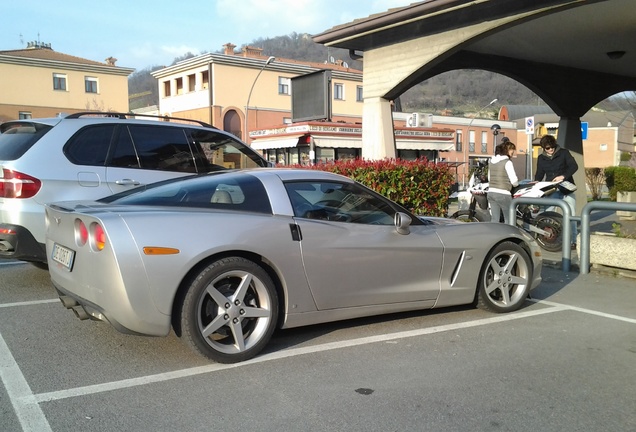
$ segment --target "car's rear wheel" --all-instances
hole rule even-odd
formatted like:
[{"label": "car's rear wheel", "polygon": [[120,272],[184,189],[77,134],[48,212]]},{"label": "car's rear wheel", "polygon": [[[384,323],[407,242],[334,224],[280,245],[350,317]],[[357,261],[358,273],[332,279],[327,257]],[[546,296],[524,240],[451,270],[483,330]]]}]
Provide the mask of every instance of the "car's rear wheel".
[{"label": "car's rear wheel", "polygon": [[231,257],[218,260],[202,270],[194,280],[185,294],[180,315],[181,319],[181,338],[195,350],[215,361],[223,363],[232,363],[246,360],[258,354],[269,341],[275,329],[278,316],[278,298],[273,282],[265,270],[252,261],[239,257]]},{"label": "car's rear wheel", "polygon": [[477,303],[478,307],[496,312],[510,312],[518,309],[527,297],[531,286],[532,276],[532,264],[528,253],[520,246],[512,242],[503,242],[495,247],[488,256],[483,265],[478,284]]}]

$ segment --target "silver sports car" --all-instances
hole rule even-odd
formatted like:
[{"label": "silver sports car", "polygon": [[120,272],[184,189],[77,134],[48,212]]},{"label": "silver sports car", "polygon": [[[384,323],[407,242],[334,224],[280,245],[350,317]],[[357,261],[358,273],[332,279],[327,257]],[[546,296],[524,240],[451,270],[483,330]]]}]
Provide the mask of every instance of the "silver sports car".
[{"label": "silver sports car", "polygon": [[541,280],[541,252],[534,240],[522,230],[505,224],[466,224],[415,216],[402,207],[346,177],[320,171],[271,168],[217,173],[158,183],[96,201],[55,203],[47,206],[47,251],[50,276],[64,306],[73,310],[79,318],[105,320],[122,332],[165,337],[173,329],[190,347],[213,360],[226,363],[242,361],[253,357],[265,347],[276,327],[287,328],[365,316],[472,303],[495,312],[516,311]]}]

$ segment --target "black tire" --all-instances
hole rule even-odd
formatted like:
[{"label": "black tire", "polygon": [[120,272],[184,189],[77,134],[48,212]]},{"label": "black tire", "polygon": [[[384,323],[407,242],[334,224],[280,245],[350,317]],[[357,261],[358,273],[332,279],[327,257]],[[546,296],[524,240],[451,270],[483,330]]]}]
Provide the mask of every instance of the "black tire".
[{"label": "black tire", "polygon": [[549,211],[541,213],[536,217],[533,223],[539,228],[550,233],[551,234],[546,236],[535,233],[535,238],[540,247],[545,250],[551,252],[558,252],[562,250],[562,241],[563,217],[558,213]]},{"label": "black tire", "polygon": [[253,262],[240,257],[229,257],[214,262],[202,270],[188,288],[183,300],[180,313],[180,335],[186,344],[199,353],[219,363],[233,363],[250,359],[259,353],[270,340],[278,321],[278,296],[273,282],[265,270]]},{"label": "black tire", "polygon": [[480,218],[478,217],[476,212],[472,212],[469,210],[461,210],[454,213],[450,216],[450,218],[455,219],[462,222],[481,222]]},{"label": "black tire", "polygon": [[515,311],[519,309],[527,297],[531,286],[533,269],[531,260],[527,252],[520,246],[512,242],[503,242],[496,246],[488,255],[482,267],[477,288],[477,307],[499,313]]}]

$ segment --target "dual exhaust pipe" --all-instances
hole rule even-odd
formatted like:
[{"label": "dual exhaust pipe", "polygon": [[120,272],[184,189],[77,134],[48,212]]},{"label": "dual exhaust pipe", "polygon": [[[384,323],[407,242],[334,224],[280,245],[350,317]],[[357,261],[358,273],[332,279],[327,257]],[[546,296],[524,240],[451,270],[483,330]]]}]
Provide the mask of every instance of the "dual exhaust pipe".
[{"label": "dual exhaust pipe", "polygon": [[7,241],[3,240],[0,240],[0,252],[12,252],[14,249],[13,245]]},{"label": "dual exhaust pipe", "polygon": [[63,305],[67,309],[71,309],[75,315],[78,319],[83,320],[91,319],[92,317],[85,309],[82,305],[81,305],[74,299],[68,296],[60,295],[59,298]]}]

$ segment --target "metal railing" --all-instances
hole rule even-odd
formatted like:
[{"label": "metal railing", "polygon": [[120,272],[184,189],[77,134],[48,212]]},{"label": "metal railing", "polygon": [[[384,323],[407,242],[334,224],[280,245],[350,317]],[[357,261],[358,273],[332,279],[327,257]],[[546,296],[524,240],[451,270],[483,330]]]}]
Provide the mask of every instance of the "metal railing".
[{"label": "metal railing", "polygon": [[597,210],[628,211],[636,211],[636,203],[609,202],[601,201],[592,201],[585,205],[581,214],[581,218],[580,271],[583,275],[589,273],[590,265],[590,216],[592,211]]},{"label": "metal railing", "polygon": [[520,197],[512,199],[512,204],[509,211],[509,225],[516,225],[516,209],[519,204],[535,204],[544,207],[550,207],[555,206],[560,207],[563,213],[562,246],[562,270],[566,272],[570,272],[571,260],[571,245],[572,241],[571,222],[580,220],[572,216],[570,207],[564,200],[556,198],[535,198]]},{"label": "metal railing", "polygon": [[590,267],[590,214],[596,210],[627,211],[636,211],[636,203],[629,203],[598,201],[592,201],[584,206],[580,218],[572,215],[569,205],[561,199],[551,198],[526,198],[522,197],[513,199],[509,215],[509,220],[511,225],[516,225],[516,209],[518,204],[534,204],[547,207],[556,206],[561,208],[563,212],[562,243],[562,270],[566,272],[570,271],[571,261],[571,246],[572,241],[571,222],[580,222],[581,241],[580,242],[580,273],[585,274],[589,273]]}]

